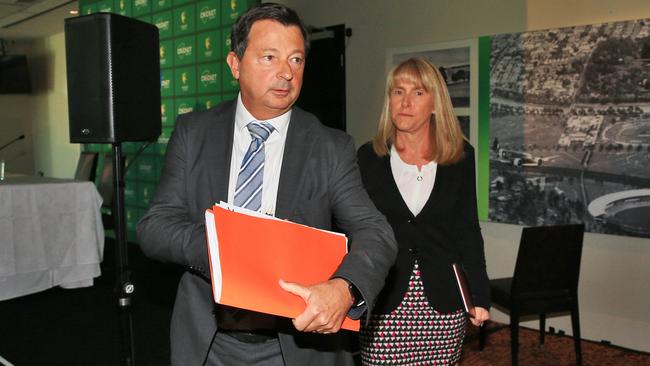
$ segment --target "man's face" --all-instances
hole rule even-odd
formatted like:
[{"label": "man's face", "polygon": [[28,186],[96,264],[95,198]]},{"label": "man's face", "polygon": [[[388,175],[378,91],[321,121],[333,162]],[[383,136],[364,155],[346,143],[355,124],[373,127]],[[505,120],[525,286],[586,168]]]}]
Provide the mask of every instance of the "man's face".
[{"label": "man's face", "polygon": [[254,23],[249,33],[247,48],[242,58],[238,59],[234,51],[228,54],[227,60],[234,78],[239,80],[242,99],[243,104],[252,115],[260,120],[267,120],[278,116],[289,110],[298,98],[302,84],[305,59],[304,41],[300,29],[296,26],[285,26],[278,22],[270,20],[261,20]]}]

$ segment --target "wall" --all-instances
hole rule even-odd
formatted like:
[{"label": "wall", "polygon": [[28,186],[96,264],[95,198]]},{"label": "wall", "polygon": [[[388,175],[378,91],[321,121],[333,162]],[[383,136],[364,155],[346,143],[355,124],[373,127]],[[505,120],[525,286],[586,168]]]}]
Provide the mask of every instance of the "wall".
[{"label": "wall", "polygon": [[346,52],[347,71],[347,129],[359,145],[370,139],[374,134],[383,96],[386,52],[387,48],[463,39],[479,35],[512,32],[525,28],[525,3],[519,0],[491,1],[458,0],[428,1],[383,1],[361,0],[352,2],[343,0],[315,1],[287,0],[283,2],[296,9],[308,25],[325,26],[343,23],[352,28],[353,35],[348,41]]},{"label": "wall", "polygon": [[[504,0],[437,0],[382,1],[366,0],[346,1],[342,0],[312,1],[287,0],[282,2],[297,10],[307,24],[320,27],[344,23],[353,30],[346,52],[348,131],[359,144],[371,138],[376,128],[376,121],[379,115],[384,84],[386,48],[390,48],[471,38],[479,36],[639,18],[650,17],[650,2],[642,0]],[[586,234],[583,253],[580,288],[581,329],[583,338],[599,341],[605,339],[617,345],[650,352],[650,323],[646,309],[650,308],[650,253],[650,240],[602,235]],[[482,222],[489,276],[494,278],[512,275],[521,230],[520,226]],[[548,319],[547,325],[571,333],[569,319],[565,316]],[[508,317],[496,310],[492,310],[493,319],[506,322]],[[532,327],[538,327],[538,323],[531,321],[523,324]]]},{"label": "wall", "polygon": [[[33,104],[33,95],[29,94],[2,94],[0,97],[0,110],[3,114],[0,118],[0,146],[4,145],[24,133],[26,139],[15,142],[8,146],[0,152],[0,159],[4,159],[6,163],[6,172],[11,173],[32,174],[34,170],[34,159],[32,145],[32,130],[30,114]],[[32,49],[32,42],[26,41],[19,42],[8,42],[7,49],[7,54],[30,54]],[[33,80],[36,78],[33,71],[33,60],[28,57],[28,67],[30,70],[30,76]]]},{"label": "wall", "polygon": [[7,171],[25,174],[35,174],[41,171],[45,176],[61,178],[73,178],[80,151],[79,145],[69,143],[64,33],[60,33],[42,39],[18,42],[12,53],[27,53],[32,83],[32,95],[0,95],[0,109],[2,116],[0,123],[0,145],[21,134],[26,134],[25,140],[16,143],[1,152],[0,157],[7,160]]},{"label": "wall", "polygon": [[[647,310],[650,306],[650,268],[647,264],[650,259],[650,240],[644,239],[592,234],[587,233],[585,237],[582,261],[580,289],[581,330],[583,338],[597,340],[606,339],[617,345],[650,352],[650,319],[647,315]],[[590,24],[644,18],[650,18],[650,2],[639,0],[615,1],[611,0],[592,0],[552,1],[530,0],[527,3],[527,17],[528,27],[524,30],[535,30],[567,26]],[[501,267],[490,266],[491,274],[497,277],[510,275],[509,268],[514,268],[514,255],[510,258],[503,258],[502,253],[516,253],[517,242],[521,228],[515,225],[487,224],[484,228],[484,234],[489,245],[486,249],[487,258],[494,258]],[[549,325],[566,330],[570,334],[570,322],[567,316],[552,320]],[[536,322],[527,322],[526,326],[537,327]]]},{"label": "wall", "polygon": [[525,30],[535,30],[559,27],[580,25],[647,18],[650,17],[650,4],[645,0],[626,0],[622,1],[610,0],[546,0],[527,0],[527,14],[528,28]]},{"label": "wall", "polygon": [[52,36],[35,41],[32,55],[33,75],[34,85],[33,104],[31,116],[31,124],[33,132],[34,172],[42,172],[46,176],[60,178],[73,178],[80,152],[80,144],[69,144],[69,137],[66,70],[65,59],[64,34],[59,33]]}]

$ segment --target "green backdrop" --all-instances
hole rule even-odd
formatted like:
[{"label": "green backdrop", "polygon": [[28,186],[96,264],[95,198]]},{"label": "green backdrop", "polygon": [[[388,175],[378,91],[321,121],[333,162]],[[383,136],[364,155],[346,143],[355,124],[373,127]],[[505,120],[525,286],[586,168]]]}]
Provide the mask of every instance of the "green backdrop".
[{"label": "green backdrop", "polygon": [[[161,113],[162,133],[156,142],[150,145],[135,161],[131,162],[134,155],[144,143],[128,142],[122,145],[129,166],[125,178],[125,197],[127,236],[129,241],[136,242],[135,225],[146,210],[157,185],[164,162],[166,147],[178,115],[196,110],[205,110],[223,101],[235,98],[238,91],[238,83],[233,79],[224,58],[230,49],[230,33],[232,24],[245,10],[260,3],[259,0],[79,0],[81,16],[99,12],[110,12],[134,18],[156,25],[159,30],[160,42],[161,92]],[[84,151],[100,152],[97,176],[100,178],[105,156],[111,154],[111,144],[85,144]]]}]

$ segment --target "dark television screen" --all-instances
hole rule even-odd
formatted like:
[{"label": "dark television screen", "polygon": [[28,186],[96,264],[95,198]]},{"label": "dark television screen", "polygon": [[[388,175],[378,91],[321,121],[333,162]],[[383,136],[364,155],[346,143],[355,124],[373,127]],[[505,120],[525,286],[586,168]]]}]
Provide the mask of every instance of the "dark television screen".
[{"label": "dark television screen", "polygon": [[31,87],[26,56],[24,55],[5,55],[0,57],[0,94],[18,94],[31,93]]}]

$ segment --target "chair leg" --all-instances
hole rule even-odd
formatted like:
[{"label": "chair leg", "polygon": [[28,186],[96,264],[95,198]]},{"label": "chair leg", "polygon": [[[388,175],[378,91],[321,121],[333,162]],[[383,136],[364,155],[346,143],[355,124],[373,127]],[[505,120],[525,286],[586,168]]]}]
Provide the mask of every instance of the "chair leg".
[{"label": "chair leg", "polygon": [[580,328],[579,315],[579,309],[577,299],[574,304],[571,312],[572,328],[575,348],[576,356],[576,365],[580,366],[582,365],[581,342]]},{"label": "chair leg", "polygon": [[486,340],[487,335],[486,324],[485,324],[479,327],[478,339],[479,337],[479,351],[483,351],[485,346]]},{"label": "chair leg", "polygon": [[539,317],[539,344],[544,344],[544,336],[546,333],[546,314],[540,312]]},{"label": "chair leg", "polygon": [[518,337],[519,319],[519,315],[513,311],[511,311],[510,319],[511,339],[511,350],[512,366],[518,366]]}]

